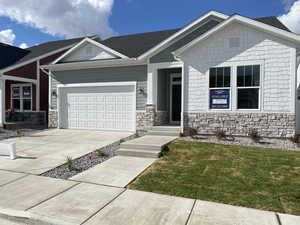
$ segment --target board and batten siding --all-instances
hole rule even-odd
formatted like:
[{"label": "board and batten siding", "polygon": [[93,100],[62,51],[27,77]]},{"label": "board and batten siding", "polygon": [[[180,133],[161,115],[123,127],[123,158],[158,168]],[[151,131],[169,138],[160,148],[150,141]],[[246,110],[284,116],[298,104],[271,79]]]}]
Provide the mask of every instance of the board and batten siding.
[{"label": "board and batten siding", "polygon": [[[248,64],[252,61],[261,61],[263,66],[264,73],[261,75],[262,95],[260,112],[274,112],[295,113],[294,106],[294,88],[295,82],[294,65],[296,50],[291,44],[261,31],[242,25],[238,23],[234,23],[219,31],[207,39],[200,42],[182,54],[181,58],[184,62],[185,66],[185,112],[205,112],[209,111],[209,79],[208,72],[210,67],[216,67],[226,63],[234,65],[235,63]],[[240,47],[229,48],[229,38],[240,38]],[[236,111],[233,107],[232,111]]]},{"label": "board and batten siding", "polygon": [[[65,84],[88,83],[115,82],[124,82],[137,81],[137,93],[136,100],[137,110],[145,110],[145,107],[147,99],[147,66],[132,66],[128,67],[123,67],[105,68],[85,69],[81,70],[63,71],[52,71],[51,88],[52,92],[53,91],[57,90],[57,84]],[[56,111],[57,107],[57,99],[51,93],[51,109]],[[142,88],[144,92],[139,91]]]}]

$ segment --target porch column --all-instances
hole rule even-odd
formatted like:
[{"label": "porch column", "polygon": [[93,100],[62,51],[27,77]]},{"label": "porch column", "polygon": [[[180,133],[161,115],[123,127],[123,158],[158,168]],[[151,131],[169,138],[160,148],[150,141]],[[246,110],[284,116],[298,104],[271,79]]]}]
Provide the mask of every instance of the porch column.
[{"label": "porch column", "polygon": [[0,81],[0,127],[3,127],[4,126],[5,118],[5,79],[1,78]]},{"label": "porch column", "polygon": [[36,76],[37,80],[36,85],[36,111],[40,111],[40,62],[38,59],[36,66]]},{"label": "porch column", "polygon": [[147,105],[156,105],[156,101],[157,85],[157,69],[156,69],[150,65],[148,65],[147,82]]}]

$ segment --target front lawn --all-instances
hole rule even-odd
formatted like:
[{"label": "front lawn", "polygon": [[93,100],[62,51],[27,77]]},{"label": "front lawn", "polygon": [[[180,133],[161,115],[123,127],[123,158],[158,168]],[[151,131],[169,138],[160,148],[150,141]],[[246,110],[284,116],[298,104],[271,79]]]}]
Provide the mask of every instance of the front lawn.
[{"label": "front lawn", "polygon": [[169,150],[164,157],[160,159],[134,182],[128,187],[133,189],[198,199],[223,203],[291,214],[300,215],[300,152],[296,152],[252,147],[246,147],[195,142],[179,141],[175,141],[168,146]]}]

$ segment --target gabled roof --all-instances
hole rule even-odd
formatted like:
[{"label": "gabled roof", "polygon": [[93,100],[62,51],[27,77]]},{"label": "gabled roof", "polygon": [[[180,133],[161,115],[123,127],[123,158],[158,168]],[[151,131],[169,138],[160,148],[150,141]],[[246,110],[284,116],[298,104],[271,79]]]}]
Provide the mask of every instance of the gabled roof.
[{"label": "gabled roof", "polygon": [[13,46],[8,45],[3,43],[0,43],[0,69],[4,68],[15,63],[23,57],[29,53],[29,51]]},{"label": "gabled roof", "polygon": [[113,37],[110,38],[99,42],[127,56],[132,58],[136,58],[147,51],[160,43],[177,32],[182,29],[171,29],[173,30],[168,30],[152,32],[142,33],[138,34],[128,35]]},{"label": "gabled roof", "polygon": [[[176,29],[153,32],[143,33],[122,36],[112,37],[108,39],[99,42],[125,55],[132,58],[136,58],[147,54],[148,50],[150,52],[152,49],[161,47],[170,40],[170,41],[178,36],[179,32],[181,32],[184,28],[180,29]],[[255,18],[254,20],[286,31],[290,30],[285,26],[275,17],[264,17],[262,18]],[[197,19],[194,23],[199,21]],[[221,14],[215,14],[219,16]],[[211,15],[216,15],[214,14],[208,14]],[[226,17],[222,17],[223,19]]]},{"label": "gabled roof", "polygon": [[[16,53],[19,57],[16,57],[15,60],[12,60],[4,66],[0,68],[4,70],[1,72],[5,72],[26,64],[44,57],[54,54],[72,47],[73,46],[84,39],[85,39],[85,37],[81,37],[79,38],[75,38],[71,39],[54,41],[50,42],[43,43],[26,49],[21,49],[16,47],[10,46],[10,47],[15,49]],[[97,36],[91,36],[91,38],[97,38]],[[23,54],[17,53],[19,52],[23,52]],[[1,54],[2,56],[2,52],[1,50]]]},{"label": "gabled roof", "polygon": [[[112,37],[98,42],[109,49],[110,51],[113,50],[122,55],[134,60],[142,61],[156,54],[166,48],[177,40],[182,38],[184,36],[188,36],[192,37],[190,40],[194,39],[194,41],[200,37],[204,36],[225,23],[235,17],[245,18],[248,22],[252,22],[257,27],[261,26],[265,29],[275,29],[277,33],[285,33],[284,37],[289,34],[296,37],[297,35],[290,32],[288,28],[281,23],[276,17],[270,17],[256,18],[252,19],[236,15],[229,16],[215,11],[210,11],[186,26],[182,28],[178,29],[167,30],[152,32]],[[215,20],[219,22],[211,26],[203,26],[202,31],[194,35],[193,32],[200,26],[198,26],[202,21],[204,25],[209,19]],[[89,65],[93,63],[96,64],[102,60],[94,60],[98,62],[90,62]],[[114,60],[110,60],[104,63],[108,64]],[[115,60],[120,61],[120,59],[115,59]],[[53,69],[56,66],[52,65]]]},{"label": "gabled roof", "polygon": [[54,61],[53,64],[58,63],[67,56],[71,54],[73,51],[87,43],[94,45],[104,50],[105,51],[109,52],[113,55],[124,59],[128,58],[127,56],[123,55],[124,54],[118,52],[113,49],[109,48],[108,46],[104,45],[99,41],[96,41],[89,38],[85,38],[78,43],[72,48],[70,49]]},{"label": "gabled roof", "polygon": [[[203,40],[205,40],[218,31],[228,25],[234,22],[238,22],[245,25],[250,26],[268,33],[278,37],[283,38],[297,44],[298,45],[300,45],[300,35],[295,34],[291,32],[288,30],[273,26],[269,26],[269,24],[264,23],[256,19],[256,20],[241,16],[236,14],[230,17],[209,31],[195,39],[189,43],[173,52],[174,55],[177,56],[181,55],[184,52],[189,49],[196,44]],[[262,20],[266,20],[265,18]]]},{"label": "gabled roof", "polygon": [[253,19],[255,20],[271,26],[284,30],[291,32],[277,17],[273,16],[269,17],[265,17]]}]

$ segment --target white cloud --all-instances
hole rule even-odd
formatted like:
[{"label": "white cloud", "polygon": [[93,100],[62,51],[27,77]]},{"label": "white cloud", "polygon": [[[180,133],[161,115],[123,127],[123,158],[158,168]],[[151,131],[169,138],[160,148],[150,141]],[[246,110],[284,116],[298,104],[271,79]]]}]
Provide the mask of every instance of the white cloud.
[{"label": "white cloud", "polygon": [[52,35],[57,35],[69,38],[87,35],[98,34],[103,38],[116,34],[109,25],[109,19],[113,6],[114,0],[50,0],[46,1],[36,0],[0,0],[0,15],[8,17],[13,20],[41,30]]},{"label": "white cloud", "polygon": [[285,10],[288,11],[291,7],[295,1],[298,1],[296,0],[283,0],[283,3],[285,7]]},{"label": "white cloud", "polygon": [[16,37],[16,36],[13,32],[13,30],[9,29],[4,30],[0,31],[0,42],[7,44],[12,45]]},{"label": "white cloud", "polygon": [[[300,33],[300,0],[296,0],[293,4],[292,3],[286,14],[284,14],[278,17],[279,20],[284,24],[292,31],[296,33]],[[285,1],[283,2],[287,2],[289,1]]]},{"label": "white cloud", "polygon": [[23,49],[30,47],[25,43],[22,43],[18,46]]}]

